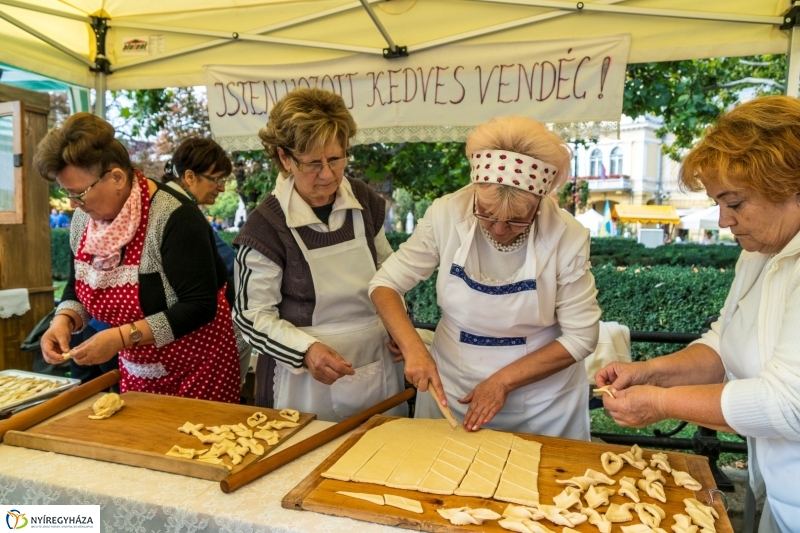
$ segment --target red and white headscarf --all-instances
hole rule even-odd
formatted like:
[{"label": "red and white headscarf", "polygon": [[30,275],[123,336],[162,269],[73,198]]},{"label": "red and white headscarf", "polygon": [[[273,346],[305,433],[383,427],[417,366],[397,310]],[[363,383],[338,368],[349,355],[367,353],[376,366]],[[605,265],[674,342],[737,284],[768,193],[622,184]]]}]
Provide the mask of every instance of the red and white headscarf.
[{"label": "red and white headscarf", "polygon": [[519,188],[538,196],[547,196],[556,178],[557,168],[538,159],[520,153],[498,150],[480,150],[471,154],[471,179],[473,183],[485,183],[506,185]]}]

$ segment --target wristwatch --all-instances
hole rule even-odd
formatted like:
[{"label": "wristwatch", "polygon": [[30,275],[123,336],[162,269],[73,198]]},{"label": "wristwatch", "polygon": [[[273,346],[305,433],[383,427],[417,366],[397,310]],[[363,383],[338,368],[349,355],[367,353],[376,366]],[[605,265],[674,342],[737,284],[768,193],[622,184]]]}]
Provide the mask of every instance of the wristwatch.
[{"label": "wristwatch", "polygon": [[137,346],[143,337],[142,332],[138,330],[134,323],[130,323],[129,337],[132,343],[132,346]]}]

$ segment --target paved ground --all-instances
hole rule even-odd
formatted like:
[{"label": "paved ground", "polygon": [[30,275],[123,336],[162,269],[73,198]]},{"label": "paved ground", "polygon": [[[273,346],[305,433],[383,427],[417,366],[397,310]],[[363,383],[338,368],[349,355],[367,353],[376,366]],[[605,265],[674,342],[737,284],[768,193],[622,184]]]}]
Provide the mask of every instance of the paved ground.
[{"label": "paved ground", "polygon": [[[746,488],[748,477],[747,471],[742,469],[728,468],[723,467],[722,470],[734,483],[736,489],[735,493],[727,493],[726,496],[728,504],[728,514],[732,524],[733,528],[736,533],[745,533],[744,523],[743,525]],[[757,503],[757,512],[754,526],[752,531],[757,531],[758,522],[763,504],[762,500]]]}]

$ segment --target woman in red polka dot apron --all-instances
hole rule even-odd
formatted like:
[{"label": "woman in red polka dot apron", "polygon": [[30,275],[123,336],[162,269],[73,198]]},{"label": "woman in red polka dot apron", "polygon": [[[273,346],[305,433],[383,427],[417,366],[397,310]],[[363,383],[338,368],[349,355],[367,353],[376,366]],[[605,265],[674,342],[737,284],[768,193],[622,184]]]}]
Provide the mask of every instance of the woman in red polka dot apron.
[{"label": "woman in red polka dot apron", "polygon": [[[120,388],[122,393],[130,390],[235,403],[239,400],[239,378],[238,357],[229,305],[225,299],[225,285],[217,293],[217,314],[212,322],[159,348],[155,344],[127,347],[119,352],[120,369],[122,373]],[[128,276],[120,275],[121,283],[94,287],[77,278],[75,284],[75,289],[80,301],[91,316],[114,327],[125,325],[145,318],[139,302],[139,284],[125,281]],[[113,270],[138,269],[142,255],[147,229],[150,204],[150,194],[146,177],[136,170],[132,194],[141,194],[141,213],[138,228],[133,238],[126,246],[123,261]],[[92,255],[84,250],[86,235],[84,230],[75,258],[76,270],[82,262],[91,269]],[[114,279],[114,274],[105,274],[106,279]],[[135,373],[130,372],[128,367],[137,368]]]}]

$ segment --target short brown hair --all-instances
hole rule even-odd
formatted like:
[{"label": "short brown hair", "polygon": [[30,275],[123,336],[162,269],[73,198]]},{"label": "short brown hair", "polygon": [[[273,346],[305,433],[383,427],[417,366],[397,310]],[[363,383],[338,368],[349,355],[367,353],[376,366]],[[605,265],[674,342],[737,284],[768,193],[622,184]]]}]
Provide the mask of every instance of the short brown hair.
[{"label": "short brown hair", "polygon": [[280,147],[294,155],[302,154],[322,148],[332,141],[337,140],[346,152],[349,147],[349,141],[356,133],[357,127],[341,96],[335,93],[315,88],[297,88],[279,100],[271,110],[268,122],[259,132],[259,137],[268,155],[283,173],[289,172],[283,167],[276,148]]},{"label": "short brown hair", "polygon": [[771,202],[779,202],[800,192],[800,99],[784,96],[768,96],[755,99],[740,105],[720,116],[714,125],[708,128],[702,140],[686,155],[678,176],[682,186],[692,191],[702,191],[709,183],[720,184],[735,190],[753,189]]},{"label": "short brown hair", "polygon": [[98,174],[108,169],[113,165],[117,165],[128,175],[129,179],[133,179],[133,167],[127,150],[121,142],[114,137],[116,131],[108,122],[90,113],[76,113],[65,120],[62,125],[49,131],[39,144],[34,159],[34,165],[39,173],[49,181],[54,181],[59,173],[68,166],[74,166]]},{"label": "short brown hair", "polygon": [[210,170],[211,173],[222,172],[227,176],[232,172],[232,164],[224,149],[211,138],[189,137],[181,141],[172,157],[165,165],[165,172],[162,178],[163,182],[175,181],[182,177],[187,170],[191,170],[196,173],[201,173]]}]

